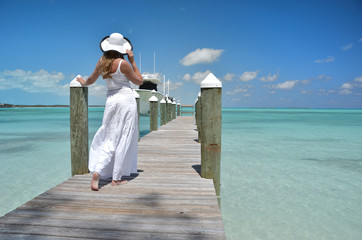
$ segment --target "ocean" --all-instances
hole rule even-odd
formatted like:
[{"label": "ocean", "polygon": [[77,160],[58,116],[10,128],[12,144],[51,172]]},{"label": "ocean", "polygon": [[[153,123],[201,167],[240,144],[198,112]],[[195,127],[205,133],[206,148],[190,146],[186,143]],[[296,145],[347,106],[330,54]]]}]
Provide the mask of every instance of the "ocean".
[{"label": "ocean", "polygon": [[[362,239],[362,110],[300,109],[226,109],[222,109],[221,210],[228,239]],[[0,109],[0,176],[2,180],[2,193],[0,197],[0,217],[6,213],[63,181],[71,176],[70,163],[69,108],[16,108],[14,109]],[[103,108],[89,108],[89,143],[102,122]],[[149,132],[149,118],[141,115],[140,122],[141,137]]]},{"label": "ocean", "polygon": [[228,239],[362,239],[362,110],[276,109],[224,109],[222,113],[222,151],[221,174],[221,209]]}]

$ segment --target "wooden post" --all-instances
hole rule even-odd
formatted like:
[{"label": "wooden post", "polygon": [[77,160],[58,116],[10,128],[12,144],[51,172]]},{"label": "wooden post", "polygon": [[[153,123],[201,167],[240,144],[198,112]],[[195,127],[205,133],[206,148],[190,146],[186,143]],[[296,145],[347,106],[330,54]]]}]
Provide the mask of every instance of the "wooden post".
[{"label": "wooden post", "polygon": [[168,97],[166,101],[167,103],[166,102],[167,108],[167,122],[170,122],[172,119],[172,102]]},{"label": "wooden post", "polygon": [[211,72],[201,83],[201,122],[202,141],[201,144],[201,176],[205,178],[213,178],[215,189],[218,196],[220,195],[220,170],[221,148],[221,102],[222,84]]},{"label": "wooden post", "polygon": [[179,102],[178,100],[177,107],[177,116],[180,116],[181,110],[180,100]]},{"label": "wooden post", "polygon": [[78,85],[72,80],[70,87],[70,131],[71,153],[71,168],[72,176],[80,174],[84,174],[88,173],[88,158],[89,154],[88,149],[88,88]]},{"label": "wooden post", "polygon": [[133,89],[135,97],[137,103],[137,107],[138,123],[138,131],[139,137],[138,141],[140,141],[140,129],[139,124],[140,116],[139,112],[140,114],[140,95],[134,90]]},{"label": "wooden post", "polygon": [[198,97],[195,108],[196,120],[197,127],[198,133],[198,142],[200,143],[202,142],[201,129],[201,92],[199,92]]},{"label": "wooden post", "polygon": [[165,108],[166,116],[165,114],[166,118],[166,125],[169,121],[168,117],[169,111],[168,106],[169,104],[168,103],[169,99],[168,101],[168,95],[166,95],[165,99],[166,105],[165,103]]},{"label": "wooden post", "polygon": [[158,130],[158,100],[156,96],[152,96],[149,100],[150,104],[150,132]]},{"label": "wooden post", "polygon": [[161,126],[166,124],[167,122],[167,117],[166,106],[166,102],[163,98],[160,102],[160,113],[161,117],[160,122],[161,120]]},{"label": "wooden post", "polygon": [[197,120],[198,112],[197,113],[198,109],[198,102],[196,99],[195,103],[195,107],[194,105],[195,109],[194,114],[196,125],[197,131],[199,129]]},{"label": "wooden post", "polygon": [[177,101],[173,100],[172,105],[172,119],[176,119],[176,102]]}]

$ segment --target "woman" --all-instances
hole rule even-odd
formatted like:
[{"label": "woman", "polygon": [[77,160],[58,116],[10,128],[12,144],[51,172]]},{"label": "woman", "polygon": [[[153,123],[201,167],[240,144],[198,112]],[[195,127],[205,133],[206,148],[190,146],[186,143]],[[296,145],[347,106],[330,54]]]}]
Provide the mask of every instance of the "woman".
[{"label": "woman", "polygon": [[[95,191],[99,190],[98,184],[100,178],[107,178],[112,177],[112,186],[128,182],[125,180],[121,180],[122,176],[128,176],[132,173],[137,173],[138,127],[137,106],[133,91],[130,85],[130,81],[137,85],[141,85],[143,80],[135,62],[133,52],[126,46],[130,46],[129,42],[123,38],[122,34],[114,33],[101,41],[101,47],[104,52],[103,56],[98,62],[93,72],[86,81],[81,77],[76,78],[84,87],[93,84],[101,74],[106,83],[108,89],[102,125],[95,135],[91,145],[89,160],[89,169],[93,174],[91,184],[91,189]],[[122,53],[126,53],[128,56],[129,63],[123,59]]]}]

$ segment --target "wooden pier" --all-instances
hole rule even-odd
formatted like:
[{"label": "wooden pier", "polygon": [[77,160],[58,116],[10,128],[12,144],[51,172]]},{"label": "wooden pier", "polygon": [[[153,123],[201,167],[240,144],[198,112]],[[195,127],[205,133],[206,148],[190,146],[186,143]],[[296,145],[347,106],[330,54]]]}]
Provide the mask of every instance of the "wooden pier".
[{"label": "wooden pier", "polygon": [[224,227],[215,192],[212,179],[201,178],[199,174],[201,157],[195,122],[193,116],[181,116],[143,137],[139,143],[138,174],[129,178],[129,183],[118,186],[112,187],[109,181],[100,181],[100,191],[96,192],[90,190],[91,174],[77,175],[44,193],[0,218],[0,239],[28,239],[32,240],[53,239],[133,239],[225,239]]}]

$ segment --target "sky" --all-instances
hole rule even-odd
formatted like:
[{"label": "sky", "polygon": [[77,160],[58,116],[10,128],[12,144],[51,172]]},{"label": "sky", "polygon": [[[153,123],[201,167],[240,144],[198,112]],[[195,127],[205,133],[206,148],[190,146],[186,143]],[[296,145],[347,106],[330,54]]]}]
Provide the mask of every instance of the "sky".
[{"label": "sky", "polygon": [[[281,108],[294,107],[317,108],[362,108],[362,0],[296,0],[292,1],[264,0],[229,1],[179,0],[128,1],[114,0],[95,1],[41,0],[0,0],[0,103],[21,104],[69,104],[69,83],[76,75],[89,76],[102,54],[98,44],[105,37],[116,31],[132,41],[136,61],[142,72],[157,72],[170,81],[169,94],[184,104],[194,104],[200,89],[200,83],[209,73],[213,73],[222,83],[222,106],[243,108],[258,107],[272,107]],[[105,81],[100,77],[94,85],[89,86],[89,104],[104,104],[106,92]],[[159,84],[158,89],[163,94],[163,85]]]}]

